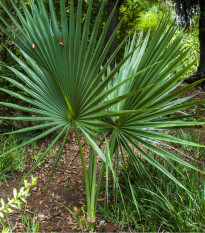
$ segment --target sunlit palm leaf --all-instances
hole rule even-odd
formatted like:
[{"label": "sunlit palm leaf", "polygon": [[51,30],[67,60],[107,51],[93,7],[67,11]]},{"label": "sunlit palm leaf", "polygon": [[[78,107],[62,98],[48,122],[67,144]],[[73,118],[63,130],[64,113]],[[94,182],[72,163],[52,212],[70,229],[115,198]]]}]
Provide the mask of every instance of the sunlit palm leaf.
[{"label": "sunlit palm leaf", "polygon": [[[138,159],[145,159],[154,166],[156,166],[173,180],[176,181],[165,169],[159,167],[155,162],[150,160],[149,151],[159,155],[170,162],[171,160],[176,161],[184,165],[194,167],[155,145],[163,145],[163,147],[171,148],[170,142],[181,144],[188,144],[193,142],[187,142],[169,135],[164,132],[167,129],[176,129],[182,127],[190,127],[204,124],[204,122],[191,122],[185,121],[187,115],[180,111],[204,102],[204,100],[187,102],[192,96],[179,98],[183,93],[198,84],[199,81],[185,87],[175,90],[183,80],[182,78],[193,63],[181,69],[181,61],[189,54],[189,50],[182,50],[182,34],[178,35],[174,40],[173,37],[177,27],[172,25],[165,31],[167,19],[163,20],[162,20],[156,33],[148,45],[149,31],[143,43],[142,42],[142,33],[137,42],[140,46],[126,62],[115,77],[114,84],[110,84],[110,88],[125,80],[130,76],[145,68],[147,66],[151,66],[155,61],[155,66],[137,75],[135,79],[130,80],[110,94],[107,98],[112,99],[116,97],[141,88],[146,88],[148,84],[151,85],[149,89],[142,89],[138,94],[109,107],[111,111],[113,110],[147,109],[147,111],[116,117],[109,121],[109,126],[106,130],[111,132],[115,131],[117,132],[114,144],[120,148],[122,143],[130,157],[133,157],[133,152],[129,145],[130,144],[143,156]],[[134,48],[135,35],[133,39],[127,46],[125,50],[125,55]],[[169,117],[170,114],[174,114],[178,111],[183,121],[180,121],[180,117]],[[199,145],[194,143],[194,146],[199,146],[204,147],[204,145]],[[157,109],[151,111],[152,107]],[[164,141],[162,144],[160,140]],[[140,164],[138,160],[139,168]]]}]

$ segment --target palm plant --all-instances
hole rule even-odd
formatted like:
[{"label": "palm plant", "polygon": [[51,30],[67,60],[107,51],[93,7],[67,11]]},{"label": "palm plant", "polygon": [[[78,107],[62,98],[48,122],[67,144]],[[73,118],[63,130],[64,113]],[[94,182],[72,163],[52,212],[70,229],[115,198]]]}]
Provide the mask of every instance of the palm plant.
[{"label": "palm plant", "polygon": [[[7,67],[16,74],[17,80],[6,77],[2,77],[25,92],[26,96],[3,88],[0,90],[26,102],[28,106],[22,106],[17,103],[0,102],[5,106],[32,113],[31,117],[1,117],[1,119],[28,121],[38,121],[40,125],[28,127],[11,133],[17,133],[40,129],[47,129],[40,134],[1,155],[4,156],[55,131],[59,131],[56,137],[26,175],[30,174],[59,139],[63,137],[61,147],[55,161],[49,182],[60,158],[70,130],[74,128],[78,143],[83,170],[85,184],[88,219],[92,225],[95,221],[96,206],[103,175],[108,167],[112,168],[112,160],[122,158],[125,153],[130,156],[137,170],[144,169],[141,161],[145,160],[155,166],[175,182],[183,187],[183,185],[149,154],[148,150],[157,153],[174,167],[173,160],[190,167],[195,168],[160,147],[171,147],[170,142],[200,146],[191,142],[187,142],[164,133],[165,130],[204,124],[200,122],[188,122],[189,115],[183,114],[182,110],[195,105],[204,101],[186,102],[190,97],[177,98],[183,93],[198,83],[197,82],[181,89],[173,90],[182,82],[181,78],[192,65],[182,68],[180,63],[191,51],[182,49],[182,33],[173,40],[176,29],[174,23],[167,29],[168,17],[162,20],[156,33],[149,43],[149,32],[143,40],[143,32],[135,44],[135,36],[131,42],[127,44],[124,57],[111,71],[109,65],[126,42],[129,36],[125,38],[104,66],[102,65],[107,53],[120,25],[116,29],[105,47],[104,40],[115,9],[115,7],[99,36],[98,32],[105,3],[103,0],[92,31],[89,32],[92,4],[92,0],[89,1],[86,17],[82,24],[82,0],[79,0],[76,15],[74,11],[74,1],[72,0],[69,12],[69,24],[65,6],[65,0],[61,0],[60,20],[59,24],[54,7],[53,0],[49,0],[49,12],[47,12],[43,0],[36,1],[30,0],[30,8],[21,0],[22,13],[11,0],[16,19],[3,0],[1,5],[11,19],[16,28],[14,29],[1,17],[1,29],[21,51],[26,61],[22,61],[10,51],[11,56],[16,60],[23,69],[24,74],[11,67]],[[81,132],[90,146],[90,158],[88,170],[86,166],[79,131]],[[97,178],[97,156],[101,156],[102,162],[100,172]],[[106,141],[106,153],[99,147]],[[178,111],[180,116],[167,116]]]}]

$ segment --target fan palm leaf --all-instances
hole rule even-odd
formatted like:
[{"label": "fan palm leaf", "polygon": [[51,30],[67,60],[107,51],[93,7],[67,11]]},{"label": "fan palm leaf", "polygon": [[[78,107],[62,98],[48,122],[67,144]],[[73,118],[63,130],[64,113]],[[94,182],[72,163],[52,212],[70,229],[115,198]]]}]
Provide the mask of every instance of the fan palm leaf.
[{"label": "fan palm leaf", "polygon": [[[166,19],[161,21],[157,31],[148,45],[149,31],[143,40],[142,32],[136,44],[140,45],[120,69],[114,79],[114,83],[110,83],[110,88],[127,79],[130,75],[135,74],[148,65],[149,69],[138,74],[135,79],[130,80],[110,94],[107,98],[112,99],[116,97],[136,90],[143,89],[139,94],[126,99],[114,105],[110,106],[110,110],[117,111],[140,109],[147,109],[148,111],[139,112],[135,114],[131,114],[123,116],[118,116],[109,121],[107,131],[111,134],[115,133],[114,141],[112,143],[116,146],[112,150],[113,154],[123,146],[130,157],[134,157],[133,148],[140,155],[139,159],[145,160],[157,167],[174,181],[183,186],[158,163],[154,160],[150,152],[159,155],[174,167],[172,160],[176,161],[186,166],[196,169],[191,165],[165,150],[171,148],[175,150],[170,143],[183,144],[191,144],[195,146],[205,146],[182,140],[168,134],[164,131],[167,130],[188,127],[205,124],[201,122],[186,121],[191,116],[181,111],[204,102],[203,100],[187,102],[192,96],[179,98],[182,94],[196,85],[201,81],[199,81],[185,87],[176,89],[183,80],[183,77],[193,64],[193,63],[182,69],[181,64],[182,60],[189,54],[190,50],[183,50],[182,34],[179,34],[174,40],[173,37],[177,27],[172,24],[166,31],[165,29],[167,24]],[[125,48],[125,55],[131,51],[135,43],[135,35],[132,40]],[[178,112],[178,116],[173,117],[169,116]],[[135,165],[140,169],[141,165],[139,162]],[[150,88],[146,89],[148,84]]]}]

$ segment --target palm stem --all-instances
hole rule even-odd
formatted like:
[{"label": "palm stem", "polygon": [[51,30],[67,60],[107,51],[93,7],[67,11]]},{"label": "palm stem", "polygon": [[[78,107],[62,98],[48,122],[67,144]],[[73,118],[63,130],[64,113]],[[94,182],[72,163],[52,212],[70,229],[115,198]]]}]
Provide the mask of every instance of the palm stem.
[{"label": "palm stem", "polygon": [[82,145],[80,141],[79,132],[78,134],[77,126],[75,122],[73,122],[74,128],[78,143],[81,159],[81,161],[83,168],[83,172],[85,185],[86,193],[87,210],[88,214],[90,211],[90,193],[89,182],[87,174],[86,166],[83,152]]},{"label": "palm stem", "polygon": [[92,176],[91,191],[91,209],[90,207],[91,213],[91,217],[94,219],[92,219],[94,222],[95,218],[95,211],[96,213],[95,203],[96,187],[96,174],[97,160],[97,156],[95,152],[93,150],[93,163]]},{"label": "palm stem", "polygon": [[95,200],[95,207],[96,209],[98,199],[99,193],[101,186],[103,176],[105,172],[106,164],[105,162],[102,162],[99,175],[96,189]]}]

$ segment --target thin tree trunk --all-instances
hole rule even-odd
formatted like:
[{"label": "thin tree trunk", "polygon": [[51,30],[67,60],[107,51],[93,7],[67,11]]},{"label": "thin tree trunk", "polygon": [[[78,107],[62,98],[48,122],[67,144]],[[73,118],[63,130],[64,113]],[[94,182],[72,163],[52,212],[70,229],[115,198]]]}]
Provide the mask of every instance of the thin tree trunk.
[{"label": "thin tree trunk", "polygon": [[199,34],[200,50],[200,61],[197,73],[201,78],[204,77],[205,77],[205,1],[203,0],[199,0],[200,8],[199,26]]},{"label": "thin tree trunk", "polygon": [[[118,19],[119,13],[119,9],[123,1],[124,0],[119,0],[118,4],[115,11],[109,27],[105,38],[105,43],[106,45],[109,40],[109,39],[117,26],[119,22]],[[108,52],[105,60],[104,63],[108,60],[115,50],[117,46],[117,41],[116,36],[112,43]],[[117,1],[115,0],[108,0],[107,7],[107,20],[111,13]],[[115,61],[112,61],[111,65],[111,69],[113,69],[115,64]]]},{"label": "thin tree trunk", "polygon": [[[200,51],[200,59],[198,69],[196,74],[186,80],[188,83],[192,83],[192,82],[205,78],[205,1],[203,0],[199,0],[200,11],[199,22],[199,33]],[[199,87],[200,85],[205,92],[205,81],[204,81],[199,85]]]},{"label": "thin tree trunk", "polygon": [[[199,22],[199,35],[200,53],[200,57],[199,66],[197,71],[197,75],[199,79],[205,78],[205,1],[203,0],[199,0],[200,11]],[[204,80],[201,84],[202,89],[205,91],[205,82]]]}]

